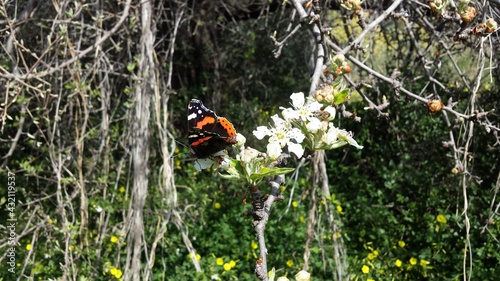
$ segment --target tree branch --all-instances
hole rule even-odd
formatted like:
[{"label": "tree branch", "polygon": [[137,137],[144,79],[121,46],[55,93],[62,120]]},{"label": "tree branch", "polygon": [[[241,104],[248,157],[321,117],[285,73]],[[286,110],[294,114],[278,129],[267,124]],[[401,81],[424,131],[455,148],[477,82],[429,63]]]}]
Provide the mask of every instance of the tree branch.
[{"label": "tree branch", "polygon": [[268,253],[265,240],[265,230],[269,217],[272,206],[275,201],[282,200],[282,196],[280,193],[280,187],[284,180],[284,176],[277,176],[275,179],[269,182],[271,188],[271,192],[267,198],[261,194],[260,190],[256,186],[251,188],[252,198],[252,209],[250,213],[253,217],[254,221],[253,222],[258,241],[260,253],[260,257],[256,263],[255,273],[259,280],[268,281],[267,255]]},{"label": "tree branch", "polygon": [[63,62],[56,67],[50,67],[46,70],[42,72],[34,73],[32,68],[30,72],[20,75],[15,73],[11,73],[2,67],[0,69],[3,73],[0,73],[0,77],[8,79],[23,80],[27,80],[35,78],[39,79],[49,75],[53,74],[70,65],[74,63],[92,51],[97,48],[104,42],[109,39],[112,35],[116,33],[128,17],[131,4],[131,0],[126,0],[122,14],[120,18],[113,28],[110,31],[104,32],[103,36],[91,46],[82,51],[75,56]]}]

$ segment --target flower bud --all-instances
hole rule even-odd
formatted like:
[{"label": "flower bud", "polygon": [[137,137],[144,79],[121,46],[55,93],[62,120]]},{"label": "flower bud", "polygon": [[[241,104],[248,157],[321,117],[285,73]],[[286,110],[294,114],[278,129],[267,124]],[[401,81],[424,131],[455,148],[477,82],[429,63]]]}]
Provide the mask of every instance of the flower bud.
[{"label": "flower bud", "polygon": [[477,13],[474,7],[469,6],[467,7],[466,7],[462,13],[460,13],[461,20],[467,23],[473,22],[471,21],[476,17]]},{"label": "flower bud", "polygon": [[306,271],[303,270],[299,272],[295,275],[295,280],[298,281],[309,281],[311,280],[310,273],[309,273]]},{"label": "flower bud", "polygon": [[241,147],[245,144],[246,140],[246,139],[242,134],[238,133],[237,134],[236,139],[237,141],[236,146]]},{"label": "flower bud", "polygon": [[261,156],[261,152],[255,149],[248,147],[241,153],[241,161],[245,163],[249,163],[253,160],[260,156]]},{"label": "flower bud", "polygon": [[491,33],[495,30],[496,30],[498,25],[496,21],[492,18],[490,18],[486,20],[485,25],[485,32],[487,33]]},{"label": "flower bud", "polygon": [[435,113],[440,111],[444,106],[443,102],[439,99],[434,99],[427,103],[427,107],[430,113]]}]

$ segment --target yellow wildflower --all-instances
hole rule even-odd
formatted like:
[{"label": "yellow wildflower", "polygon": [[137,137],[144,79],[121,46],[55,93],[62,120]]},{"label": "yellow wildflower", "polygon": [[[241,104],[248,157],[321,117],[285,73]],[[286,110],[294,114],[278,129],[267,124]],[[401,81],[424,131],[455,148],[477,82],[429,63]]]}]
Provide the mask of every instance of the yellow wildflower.
[{"label": "yellow wildflower", "polygon": [[343,210],[341,206],[339,204],[338,206],[337,204],[336,209],[339,213],[342,213]]},{"label": "yellow wildflower", "polygon": [[300,215],[299,220],[301,223],[305,221],[305,220],[304,216],[301,216]]},{"label": "yellow wildflower", "polygon": [[412,257],[411,257],[409,262],[410,262],[411,265],[416,265],[418,260],[416,258]]},{"label": "yellow wildflower", "polygon": [[217,258],[216,260],[216,264],[220,266],[221,266],[225,263],[224,262],[222,258]]},{"label": "yellow wildflower", "polygon": [[288,267],[292,267],[294,264],[293,259],[292,261],[291,259],[287,261],[286,264]]},{"label": "yellow wildflower", "polygon": [[292,205],[295,209],[298,205],[299,204],[295,201],[294,202],[293,200]]},{"label": "yellow wildflower", "polygon": [[225,271],[229,271],[231,269],[231,265],[229,263],[225,263],[223,266],[223,267]]},{"label": "yellow wildflower", "polygon": [[27,244],[26,246],[26,250],[30,251],[32,247],[32,245],[31,244]]},{"label": "yellow wildflower", "polygon": [[125,191],[125,189],[122,185],[119,189],[120,194],[121,193],[124,193]]},{"label": "yellow wildflower", "polygon": [[368,274],[370,270],[370,269],[367,265],[363,265],[361,270],[364,274]]},{"label": "yellow wildflower", "polygon": [[[195,254],[194,257],[196,260],[200,260],[201,258],[202,257],[198,254]],[[193,254],[191,253],[187,256],[189,256],[189,258],[193,258]]]},{"label": "yellow wildflower", "polygon": [[373,251],[372,252],[368,254],[367,258],[370,260],[372,260],[378,257],[379,254],[378,251],[375,250]]},{"label": "yellow wildflower", "polygon": [[429,261],[422,259],[420,261],[420,265],[425,268],[426,267],[428,267],[426,266],[430,264],[430,263]]},{"label": "yellow wildflower", "polygon": [[405,243],[405,242],[400,240],[399,242],[398,240],[398,246],[402,248],[404,248],[406,244]]},{"label": "yellow wildflower", "polygon": [[111,242],[113,243],[117,243],[118,241],[118,237],[114,236],[113,235],[110,239]]},{"label": "yellow wildflower", "polygon": [[258,248],[258,244],[256,242],[252,242],[251,245],[252,249],[257,249]]},{"label": "yellow wildflower", "polygon": [[447,223],[447,220],[445,216],[440,214],[438,216],[437,214],[436,221],[440,223],[445,224]]},{"label": "yellow wildflower", "polygon": [[215,209],[220,209],[221,208],[221,204],[218,202],[217,201],[214,205]]},{"label": "yellow wildflower", "polygon": [[398,259],[395,261],[395,265],[398,267],[401,267],[402,265],[402,261]]},{"label": "yellow wildflower", "polygon": [[231,268],[235,267],[236,263],[234,260],[231,260],[229,263],[229,264]]},{"label": "yellow wildflower", "polygon": [[122,275],[122,271],[118,269],[117,268],[112,266],[109,271],[111,275],[112,275],[116,278],[119,279]]}]

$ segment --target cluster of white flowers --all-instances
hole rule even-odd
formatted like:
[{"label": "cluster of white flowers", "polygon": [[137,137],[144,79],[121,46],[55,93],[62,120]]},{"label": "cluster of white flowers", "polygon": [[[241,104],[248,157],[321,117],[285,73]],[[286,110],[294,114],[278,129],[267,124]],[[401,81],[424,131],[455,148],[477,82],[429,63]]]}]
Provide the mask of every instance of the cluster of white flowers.
[{"label": "cluster of white flowers", "polygon": [[294,153],[299,158],[303,156],[304,150],[301,144],[305,137],[301,130],[297,128],[292,127],[291,123],[287,122],[281,118],[277,115],[273,115],[271,118],[273,119],[275,126],[268,129],[266,126],[260,126],[256,128],[253,133],[259,140],[263,139],[266,136],[270,136],[267,147],[267,152],[268,156],[272,159],[277,159],[282,153],[282,148],[287,146],[290,153]]},{"label": "cluster of white flowers", "polygon": [[289,152],[294,154],[299,158],[303,156],[305,149],[312,151],[332,149],[348,144],[352,145],[358,148],[363,148],[352,138],[352,134],[344,130],[335,127],[331,121],[335,118],[336,112],[335,108],[329,105],[325,105],[313,99],[306,99],[303,92],[291,94],[292,108],[281,108],[283,119],[277,115],[271,117],[275,125],[269,128],[265,126],[259,126],[253,132],[256,138],[261,139],[269,135],[267,150],[267,154],[269,158],[276,159],[282,154],[282,150],[286,146]]},{"label": "cluster of white flowers", "polygon": [[293,154],[299,158],[303,157],[306,151],[311,154],[316,151],[334,149],[349,144],[359,149],[363,148],[352,137],[352,133],[336,127],[333,123],[336,113],[335,107],[331,105],[335,103],[335,91],[323,91],[316,94],[317,99],[305,98],[304,93],[300,92],[291,94],[291,107],[287,108],[280,107],[282,118],[278,114],[271,116],[273,126],[259,126],[253,132],[254,136],[260,140],[268,136],[267,155],[245,145],[246,140],[243,135],[237,134],[236,159],[231,159],[225,149],[205,159],[197,159],[195,167],[198,171],[212,167],[224,170],[226,179],[239,179],[246,178],[250,183],[270,174],[277,175],[289,172],[289,170],[276,168],[272,171],[266,168],[270,162],[276,160],[282,155],[285,148],[287,152]]}]

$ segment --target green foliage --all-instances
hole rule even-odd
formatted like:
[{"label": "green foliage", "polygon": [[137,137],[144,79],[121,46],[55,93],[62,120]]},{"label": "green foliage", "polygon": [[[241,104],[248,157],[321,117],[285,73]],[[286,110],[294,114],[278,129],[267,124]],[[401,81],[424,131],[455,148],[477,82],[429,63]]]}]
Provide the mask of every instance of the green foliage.
[{"label": "green foliage", "polygon": [[[365,117],[362,126],[371,129],[361,131],[356,137],[365,147],[360,151],[350,151],[347,158],[342,156],[342,151],[332,151],[330,159],[331,181],[336,183],[334,188],[344,203],[343,232],[345,236],[351,273],[354,280],[382,280],[397,276],[396,280],[460,280],[465,248],[465,222],[461,212],[463,199],[459,176],[450,173],[454,164],[439,141],[447,138],[447,131],[439,116],[429,115],[425,109],[416,109],[413,105],[397,102],[391,108],[392,118],[387,120]],[[473,279],[493,280],[500,272],[491,265],[499,262],[498,245],[494,240],[498,235],[498,226],[489,226],[490,234],[481,233],[480,229],[484,226],[484,211],[489,208],[489,194],[476,193],[481,187],[472,183],[468,188],[468,200],[470,205],[467,213],[470,219],[474,270],[470,273]],[[491,160],[487,153],[476,152],[476,164]],[[488,173],[476,175],[485,178]]]},{"label": "green foliage", "polygon": [[[136,46],[140,25],[133,12],[127,19],[124,31],[116,33],[97,50],[52,75],[30,80],[3,79],[6,100],[1,102],[3,119],[0,147],[2,158],[10,151],[19,128],[23,128],[13,154],[1,159],[16,176],[16,233],[20,234],[16,251],[16,273],[22,272],[29,280],[55,280],[66,274],[81,280],[120,280],[126,267],[128,238],[123,231],[131,203],[132,168],[130,150],[134,132],[130,124],[135,104],[134,93],[140,53]],[[314,192],[311,166],[299,168],[296,183],[291,176],[281,190],[285,200],[275,203],[266,231],[269,269],[275,268],[277,276],[292,276],[302,268],[310,209],[315,206],[319,223],[310,246],[309,270],[315,280],[333,280],[335,242],[343,239],[347,254],[351,280],[461,280],[466,243],[462,176],[450,173],[455,164],[441,141],[449,139],[448,128],[440,115],[430,115],[422,105],[411,103],[402,96],[391,99],[392,89],[382,89],[391,102],[389,119],[381,119],[361,109],[365,104],[354,102],[345,105],[363,119],[361,124],[344,119],[337,121],[355,133],[355,138],[365,148],[360,151],[347,147],[328,153],[328,172],[331,196],[321,201],[321,192]],[[218,114],[228,117],[239,132],[245,135],[249,146],[260,147],[251,134],[257,125],[266,125],[269,116],[288,104],[290,93],[308,90],[310,71],[305,67],[310,57],[304,46],[309,46],[309,31],[303,28],[288,42],[279,59],[274,58],[269,26],[286,29],[290,21],[270,16],[269,22],[241,21],[224,25],[225,30],[200,30],[210,24],[200,19],[192,22],[198,29],[180,32],[175,50],[174,93],[168,99],[168,127],[181,143],[186,143],[186,105],[191,98],[214,99]],[[156,120],[151,119],[151,131],[148,193],[144,211],[144,243],[149,247],[157,241],[152,280],[211,280],[215,274],[223,280],[254,280],[255,263],[259,256],[251,218],[247,216],[249,187],[241,182],[229,182],[212,171],[196,172],[188,148],[180,145],[173,158],[178,212],[196,254],[191,257],[180,230],[167,215],[171,210],[160,177],[163,168],[159,143]],[[48,20],[32,17],[19,25],[16,46],[22,47],[14,60],[1,53],[0,66],[10,70],[17,59],[33,74],[42,73],[45,66],[55,67],[84,50],[71,48],[81,45],[83,49],[95,43],[84,35],[103,32],[102,26],[114,26],[122,8],[112,10],[113,2],[96,14],[92,5],[85,5],[78,11],[70,7],[58,16],[50,1],[41,1],[34,14],[43,11]],[[498,148],[490,145],[497,139],[477,125],[471,153],[471,177],[466,180],[473,271],[469,273],[472,280],[496,280],[500,274],[500,222],[490,206],[499,165]],[[388,73],[398,68],[402,74],[423,75],[423,71],[409,67],[411,45],[404,40],[395,43],[401,23],[387,26],[383,38],[375,38],[373,63]],[[452,61],[444,56],[441,71],[434,77],[451,90],[442,97],[459,101],[460,111],[470,106],[464,102],[470,94],[457,84]],[[485,85],[478,94],[487,110],[499,108],[497,80]],[[254,173],[240,171],[251,182],[258,183],[263,193],[267,193],[265,182],[257,182],[270,175],[289,173],[291,168],[266,169],[262,167]],[[8,218],[7,189],[0,188],[0,218]],[[169,41],[158,34],[158,61],[167,62],[170,55],[163,57]],[[192,45],[196,34],[219,34],[215,41],[203,40],[202,49]],[[0,280],[17,280],[17,275],[6,274],[6,264],[2,259]],[[334,105],[344,103],[350,92],[344,90],[335,95]],[[457,62],[460,67],[470,64],[471,53],[465,51]],[[169,220],[165,234],[157,240],[156,234],[165,220]],[[327,215],[333,216],[337,231],[328,228]],[[409,89],[422,90],[423,84],[406,82]],[[200,262],[202,273],[194,272],[193,258]],[[416,33],[425,43],[436,38]],[[462,51],[457,43],[449,49],[450,53]],[[7,168],[0,170],[2,185]],[[5,228],[0,228],[1,237],[8,237]],[[170,65],[165,63],[162,72],[168,73]],[[107,132],[102,126],[109,117]],[[339,39],[346,34],[336,30]],[[2,43],[11,35],[3,34]],[[498,123],[498,114],[490,116]],[[291,160],[289,167],[298,166]]]}]

